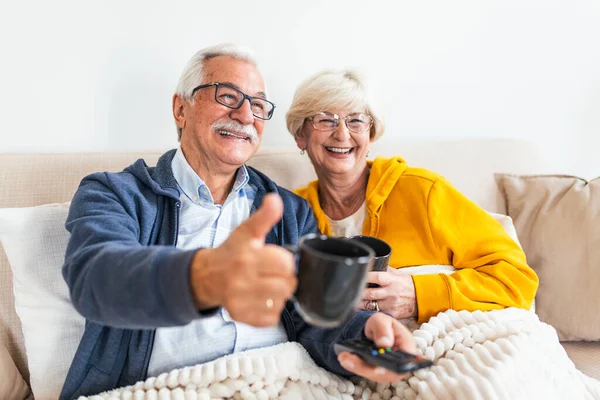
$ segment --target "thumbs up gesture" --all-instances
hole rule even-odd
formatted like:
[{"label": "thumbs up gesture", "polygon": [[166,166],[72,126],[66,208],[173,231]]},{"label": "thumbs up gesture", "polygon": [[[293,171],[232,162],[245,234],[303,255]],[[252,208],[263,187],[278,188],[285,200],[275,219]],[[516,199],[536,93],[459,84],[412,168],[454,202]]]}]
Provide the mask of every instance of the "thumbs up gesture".
[{"label": "thumbs up gesture", "polygon": [[280,246],[265,244],[265,237],[275,224],[283,217],[283,202],[277,194],[267,194],[259,209],[233,231],[229,237],[221,246],[211,249],[202,249],[196,252],[190,268],[191,285],[197,309],[205,309],[218,306],[223,306],[234,320],[259,327],[276,325],[287,300],[292,296],[297,284],[295,273],[295,262],[292,254]]}]

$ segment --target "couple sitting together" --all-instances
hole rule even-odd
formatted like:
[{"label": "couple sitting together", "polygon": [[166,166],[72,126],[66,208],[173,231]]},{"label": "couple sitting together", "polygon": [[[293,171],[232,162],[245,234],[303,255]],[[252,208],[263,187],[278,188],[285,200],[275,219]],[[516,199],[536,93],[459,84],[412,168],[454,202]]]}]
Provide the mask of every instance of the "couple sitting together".
[{"label": "couple sitting together", "polygon": [[[357,375],[378,382],[397,381],[404,376],[365,363],[361,358],[349,353],[334,354],[333,344],[341,340],[366,337],[381,347],[394,347],[413,353],[417,350],[410,332],[397,319],[415,316],[421,323],[444,310],[488,310],[509,307],[530,308],[539,281],[527,263],[524,253],[491,216],[461,194],[438,174],[424,169],[411,167],[400,157],[367,159],[370,144],[384,133],[381,117],[373,106],[364,83],[353,71],[320,72],[301,84],[286,115],[287,126],[302,153],[307,153],[319,179],[293,193],[280,187],[261,172],[244,165],[258,150],[265,122],[271,118],[276,106],[268,100],[264,81],[250,53],[230,44],[203,49],[193,56],[182,73],[171,104],[181,146],[164,154],[153,168],[139,160],[120,173],[97,173],[84,178],[72,201],[65,228],[71,233],[63,270],[75,308],[88,320],[60,398],[69,399],[125,386],[177,368],[211,361],[227,354],[294,340],[302,344],[317,364],[341,376]],[[297,285],[294,256],[282,246],[296,244],[301,236],[317,232],[332,236],[371,235],[387,241],[393,249],[388,272],[370,272],[367,280],[380,286],[365,289],[359,309],[340,327],[325,329],[308,325],[298,314],[290,300]],[[412,276],[393,272],[404,267],[432,264],[453,265],[455,273]]]}]

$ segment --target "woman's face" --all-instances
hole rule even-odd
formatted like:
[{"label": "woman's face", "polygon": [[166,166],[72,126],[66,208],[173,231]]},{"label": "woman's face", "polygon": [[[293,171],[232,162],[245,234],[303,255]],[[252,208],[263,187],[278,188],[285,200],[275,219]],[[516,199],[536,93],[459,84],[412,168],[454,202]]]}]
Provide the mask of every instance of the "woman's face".
[{"label": "woman's face", "polygon": [[[317,172],[340,174],[351,172],[360,173],[366,166],[366,160],[369,149],[370,139],[370,128],[363,132],[356,132],[349,130],[346,121],[352,126],[357,126],[363,118],[364,123],[369,123],[371,119],[365,120],[364,110],[338,109],[330,109],[325,111],[311,122],[310,118],[305,121],[302,131],[296,138],[296,143],[300,149],[305,149]],[[313,123],[321,129],[335,121],[335,115],[339,116],[339,123],[337,127],[325,130],[316,129]],[[352,117],[344,120],[347,116]]]}]

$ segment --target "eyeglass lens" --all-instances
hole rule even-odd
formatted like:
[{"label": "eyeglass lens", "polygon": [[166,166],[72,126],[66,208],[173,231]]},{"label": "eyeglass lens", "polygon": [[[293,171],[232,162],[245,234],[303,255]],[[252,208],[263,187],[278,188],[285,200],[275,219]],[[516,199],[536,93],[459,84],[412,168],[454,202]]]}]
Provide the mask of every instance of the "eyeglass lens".
[{"label": "eyeglass lens", "polygon": [[368,131],[371,125],[371,120],[367,114],[358,113],[350,114],[344,118],[340,118],[336,115],[325,113],[319,113],[312,118],[316,129],[325,131],[336,129],[340,122],[340,119],[344,119],[349,130],[354,132],[361,133]]},{"label": "eyeglass lens", "polygon": [[[243,93],[236,89],[225,85],[218,85],[216,89],[216,95],[215,95],[217,102],[231,108],[235,109],[241,107],[246,97]],[[273,105],[269,102],[263,99],[257,98],[250,98],[251,109],[253,114],[257,117],[263,119],[268,119],[273,109]]]}]

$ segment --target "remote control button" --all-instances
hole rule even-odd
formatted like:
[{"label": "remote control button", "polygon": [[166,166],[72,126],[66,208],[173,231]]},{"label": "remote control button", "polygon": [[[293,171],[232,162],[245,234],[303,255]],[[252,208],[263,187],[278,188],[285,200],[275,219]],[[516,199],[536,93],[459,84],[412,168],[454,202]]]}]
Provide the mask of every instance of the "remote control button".
[{"label": "remote control button", "polygon": [[381,348],[380,348],[378,352],[380,353],[378,354],[384,354],[385,353],[385,349]]},{"label": "remote control button", "polygon": [[379,354],[378,353],[376,350],[372,350],[371,353],[374,357],[375,356]]},{"label": "remote control button", "polygon": [[385,348],[386,352],[390,353],[391,351],[392,353],[392,349],[390,348],[386,348],[386,350]]}]

